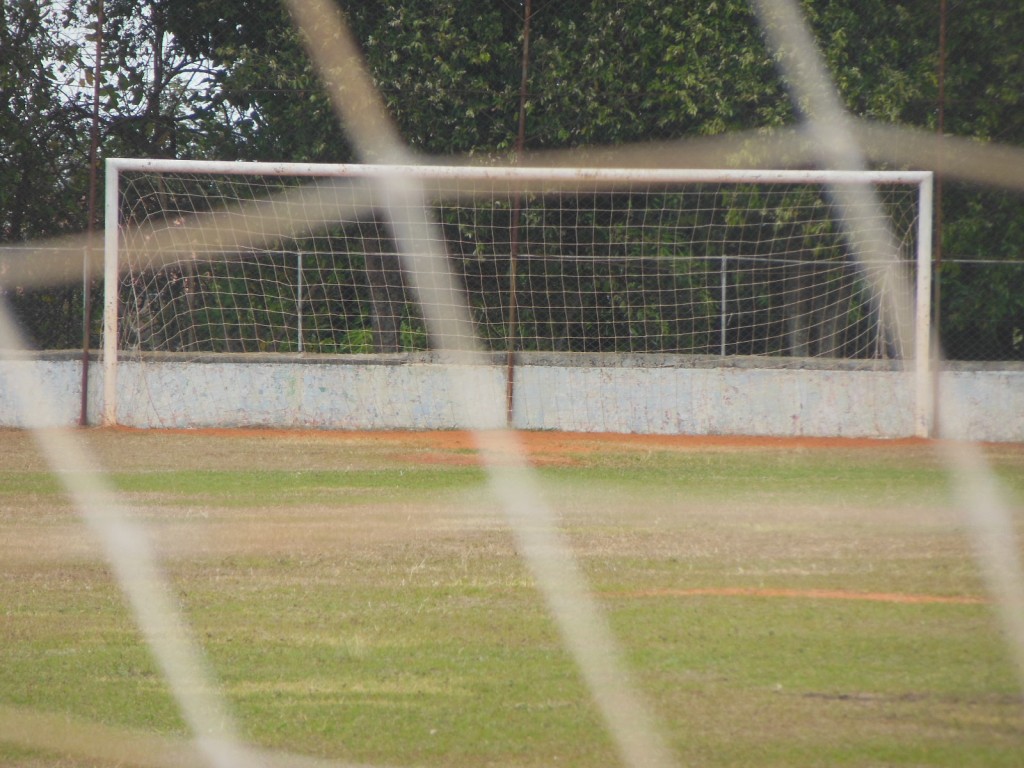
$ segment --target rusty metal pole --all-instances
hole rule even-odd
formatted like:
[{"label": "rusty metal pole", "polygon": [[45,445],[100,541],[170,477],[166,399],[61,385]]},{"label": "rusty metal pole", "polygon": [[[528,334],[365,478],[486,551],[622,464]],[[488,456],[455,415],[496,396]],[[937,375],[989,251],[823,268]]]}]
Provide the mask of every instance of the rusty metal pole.
[{"label": "rusty metal pole", "polygon": [[[518,314],[517,297],[517,263],[520,245],[520,221],[522,213],[522,201],[521,194],[518,190],[514,193],[510,225],[510,260],[509,275],[510,279],[508,321],[506,336],[507,351],[506,372],[506,424],[511,428],[514,418],[514,403],[516,350]],[[526,106],[528,95],[530,26],[532,10],[531,0],[525,0],[523,23],[523,41],[521,61],[521,76],[519,100],[518,128],[514,160],[517,165],[525,148],[526,122]]]},{"label": "rusty metal pole", "polygon": [[93,266],[92,249],[95,237],[99,131],[100,91],[104,11],[103,0],[97,0],[96,34],[93,79],[93,89],[92,122],[90,134],[88,206],[86,249],[83,260],[83,331],[81,377],[81,394],[79,426],[88,426],[88,386],[91,327],[92,295],[91,289]]},{"label": "rusty metal pole", "polygon": [[[941,154],[936,168],[935,191],[935,236],[933,246],[935,271],[934,290],[934,300],[935,323],[939,322],[941,306],[940,276],[942,263],[942,190],[943,180]],[[947,21],[948,5],[947,0],[940,0],[939,37],[939,53],[937,78],[938,86],[937,131],[940,140],[945,136],[945,113],[946,97],[945,90],[947,54]]]},{"label": "rusty metal pole", "polygon": [[[942,295],[941,287],[943,249],[942,239],[943,225],[943,179],[942,154],[941,149],[935,169],[934,208],[932,318],[933,336],[935,343],[931,346],[934,350],[932,391],[933,433],[936,437],[941,437],[940,372],[942,367],[937,364],[942,353],[941,348]],[[945,125],[947,45],[947,31],[948,0],[940,0],[939,15],[939,50],[937,80],[938,90],[937,121],[937,132],[940,144],[945,134]]]}]

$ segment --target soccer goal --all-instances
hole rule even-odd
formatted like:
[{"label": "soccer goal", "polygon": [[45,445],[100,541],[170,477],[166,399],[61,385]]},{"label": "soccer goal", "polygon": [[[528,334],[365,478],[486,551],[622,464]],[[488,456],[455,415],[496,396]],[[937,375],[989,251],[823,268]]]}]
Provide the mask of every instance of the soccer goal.
[{"label": "soccer goal", "polygon": [[[725,366],[898,371],[908,382],[915,434],[928,433],[931,174],[924,172],[729,171],[342,165],[113,159],[107,165],[106,291],[104,329],[104,422],[176,426],[213,423],[353,427],[456,427],[429,372],[445,342],[428,334],[422,303],[393,235],[393,223],[404,215],[387,187],[400,179],[415,183],[474,326],[469,330],[494,365],[480,375],[507,379],[509,424],[547,428],[517,414],[544,394],[515,391],[517,366],[598,367],[604,370]],[[837,212],[834,189],[851,184],[871,185],[880,204],[869,213]],[[916,316],[906,323],[887,315],[884,295],[905,281],[916,295]],[[645,431],[642,423],[623,426],[600,417],[597,424],[569,428]],[[345,380],[341,370],[360,371],[358,380]]]}]

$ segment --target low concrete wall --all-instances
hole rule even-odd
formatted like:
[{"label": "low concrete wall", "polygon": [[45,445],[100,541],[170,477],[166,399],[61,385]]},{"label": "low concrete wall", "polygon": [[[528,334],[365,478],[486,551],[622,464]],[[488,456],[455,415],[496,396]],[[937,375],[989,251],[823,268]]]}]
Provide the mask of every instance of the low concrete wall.
[{"label": "low concrete wall", "polygon": [[[0,352],[0,427],[68,426],[78,424],[80,420],[82,389],[82,366],[81,353],[59,352],[16,353]],[[90,366],[88,417],[89,423],[98,423],[101,405],[98,393],[102,393],[102,381],[100,367],[94,360]],[[29,400],[25,402],[17,385],[19,379],[29,387]]]},{"label": "low concrete wall", "polygon": [[911,382],[907,374],[887,371],[842,371],[726,368],[692,369],[609,369],[526,367],[516,379],[520,396],[516,411],[525,428],[573,431],[597,431],[672,434],[714,434],[796,436],[889,437],[913,434]]},{"label": "low concrete wall", "polygon": [[[515,373],[514,425],[520,429],[598,432],[895,438],[913,435],[913,383],[911,375],[883,362],[828,361],[780,359],[521,354]],[[342,429],[442,429],[502,426],[504,418],[505,369],[502,365],[448,366],[427,355],[343,357],[329,360],[276,356],[209,357],[200,362],[166,355],[142,365],[126,362],[119,368],[117,417],[120,424],[139,427],[276,427]],[[950,365],[937,379],[944,408],[938,420],[942,436],[985,441],[1024,441],[1024,367],[1019,364]],[[0,426],[27,427],[77,424],[80,411],[81,359],[70,353],[38,353],[0,361]],[[89,421],[100,421],[103,371],[96,362],[90,368]],[[14,376],[31,382],[31,404],[42,408],[33,412],[15,399]],[[453,387],[462,389],[471,406],[453,397]]]}]

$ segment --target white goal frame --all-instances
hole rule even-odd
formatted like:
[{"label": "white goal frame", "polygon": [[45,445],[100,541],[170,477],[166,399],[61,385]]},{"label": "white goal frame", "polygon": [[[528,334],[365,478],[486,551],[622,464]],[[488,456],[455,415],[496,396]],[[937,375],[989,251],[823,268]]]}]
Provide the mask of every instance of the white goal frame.
[{"label": "white goal frame", "polygon": [[116,424],[119,314],[117,287],[120,269],[121,224],[119,218],[120,178],[124,172],[191,173],[226,175],[260,175],[323,178],[362,177],[386,183],[387,179],[435,180],[442,179],[497,182],[509,184],[545,182],[548,191],[579,188],[581,184],[612,188],[630,183],[668,184],[701,183],[745,184],[816,184],[826,186],[892,184],[918,187],[913,358],[913,420],[915,436],[931,437],[933,428],[931,321],[933,194],[933,172],[918,171],[749,170],[503,167],[474,166],[378,165],[111,158],[106,161],[104,261],[105,288],[103,322],[103,383],[102,424]]}]

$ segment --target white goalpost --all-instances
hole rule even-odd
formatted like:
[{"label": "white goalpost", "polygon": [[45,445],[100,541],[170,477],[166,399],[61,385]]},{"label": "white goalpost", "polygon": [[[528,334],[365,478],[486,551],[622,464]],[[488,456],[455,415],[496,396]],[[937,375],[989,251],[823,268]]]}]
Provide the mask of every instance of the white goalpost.
[{"label": "white goalpost", "polygon": [[[412,179],[423,190],[456,281],[473,318],[472,333],[493,356],[493,374],[507,378],[509,424],[548,429],[527,412],[556,408],[515,377],[520,365],[627,369],[729,366],[891,371],[909,382],[912,434],[927,436],[931,430],[930,365],[931,172],[786,171],[349,165],[113,159],[107,161],[103,422],[137,423],[190,425],[188,411],[203,411],[195,389],[257,391],[280,402],[229,406],[238,424],[373,427],[311,404],[308,386],[320,387],[340,365],[390,367],[365,376],[361,401],[380,394],[384,375],[394,382],[397,365],[434,365],[439,341],[431,339],[391,228],[403,214],[384,192],[392,179]],[[835,211],[834,189],[869,183],[879,196],[883,217]],[[237,374],[252,364],[294,367],[283,388],[295,390],[289,398]],[[875,298],[908,280],[916,297],[914,318],[902,318]],[[417,420],[390,401],[369,407],[395,419],[378,426],[460,426],[446,421]],[[585,430],[663,431],[674,427],[603,419],[570,427]],[[234,378],[217,380],[230,365]],[[421,378],[406,385],[430,389]]]}]

